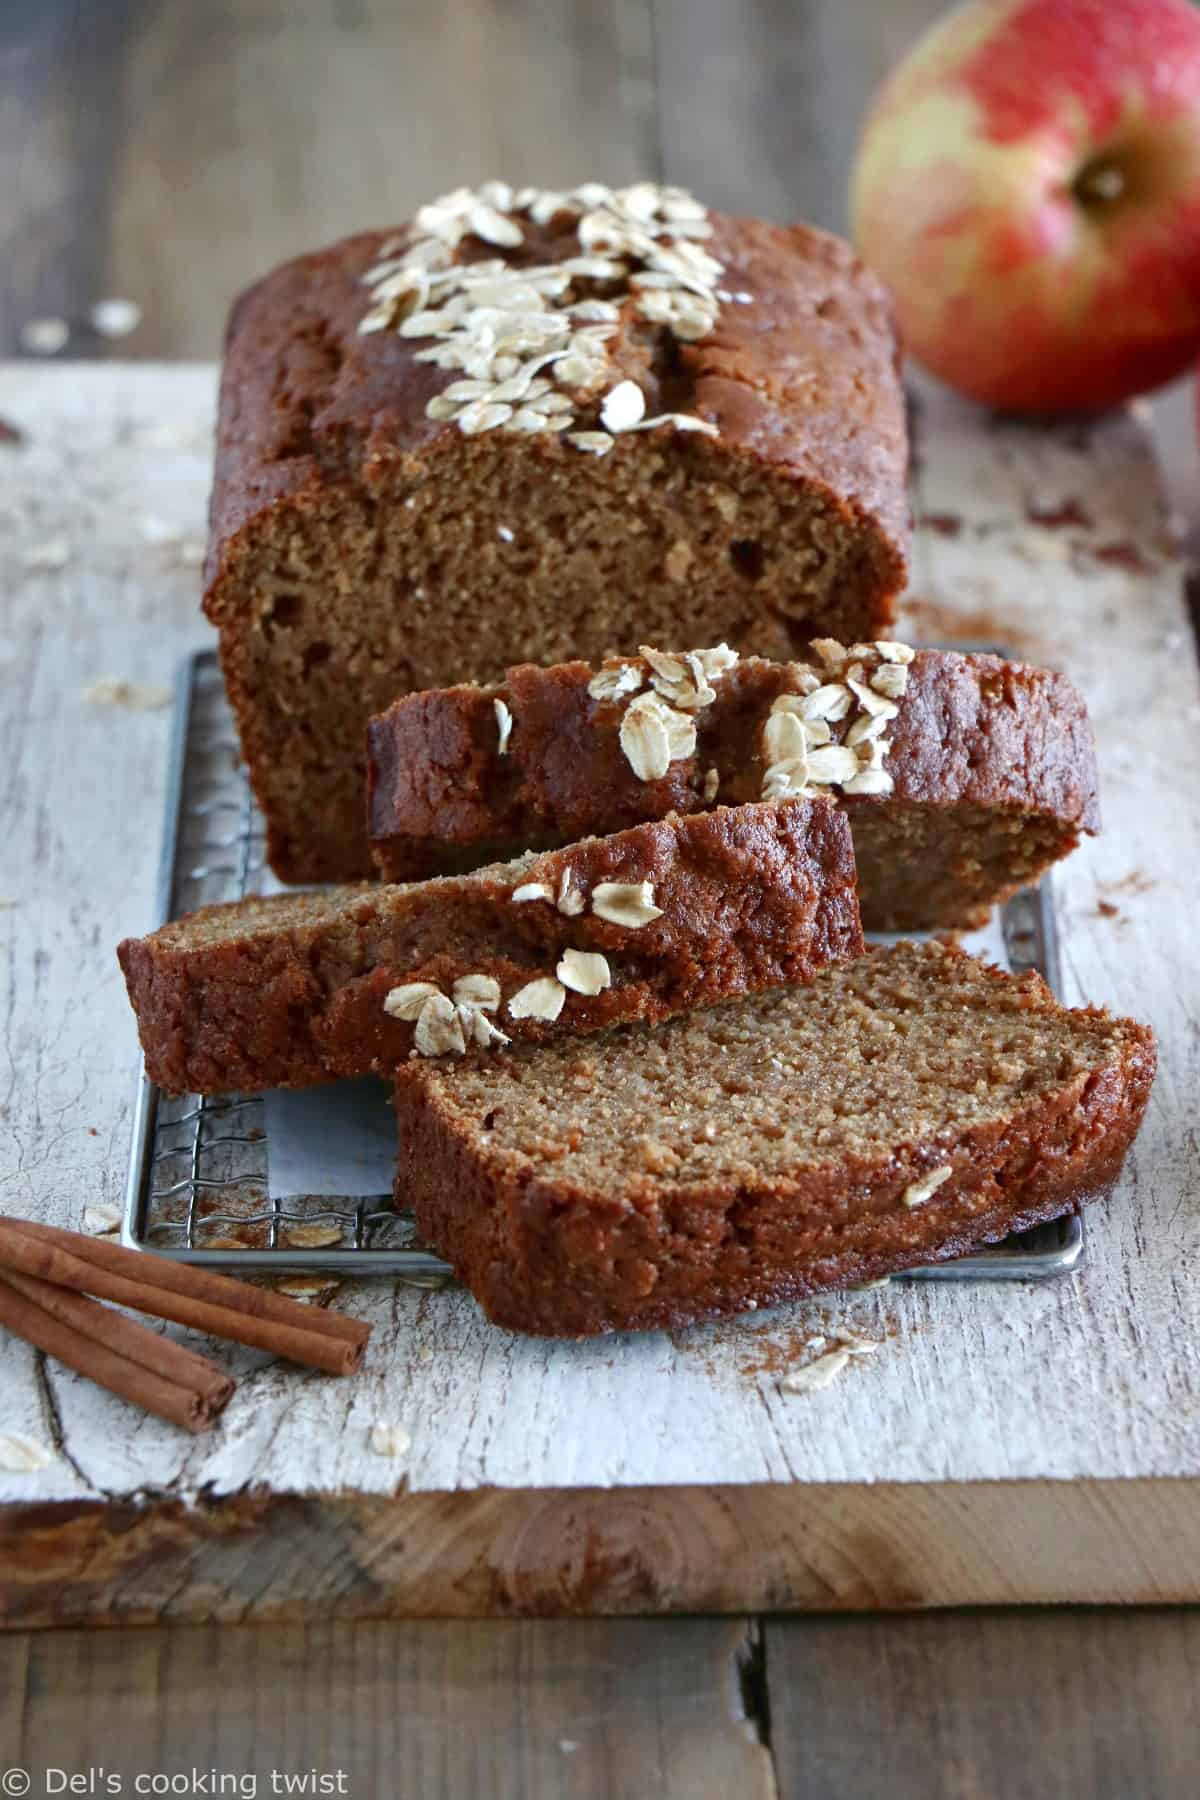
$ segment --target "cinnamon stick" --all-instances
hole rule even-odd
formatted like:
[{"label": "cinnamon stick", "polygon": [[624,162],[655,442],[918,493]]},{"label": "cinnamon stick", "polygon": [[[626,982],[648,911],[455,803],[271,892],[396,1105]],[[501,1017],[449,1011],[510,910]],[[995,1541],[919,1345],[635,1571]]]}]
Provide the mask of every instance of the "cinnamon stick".
[{"label": "cinnamon stick", "polygon": [[42,1283],[0,1275],[0,1323],[14,1334],[117,1395],[195,1434],[207,1431],[233,1391],[233,1382],[208,1365],[215,1379],[207,1382],[205,1388],[180,1384],[121,1353],[99,1334],[108,1328],[97,1324],[94,1314],[116,1317],[95,1301],[72,1295],[59,1298],[76,1301],[81,1310],[72,1322],[65,1307],[57,1305],[52,1309],[39,1303]]},{"label": "cinnamon stick", "polygon": [[234,1390],[234,1380],[213,1361],[89,1297],[9,1269],[1,1279],[61,1323],[169,1383],[196,1396],[208,1424],[225,1407]]},{"label": "cinnamon stick", "polygon": [[372,1330],[367,1323],[321,1309],[313,1311],[281,1294],[190,1264],[177,1263],[148,1252],[130,1250],[115,1242],[0,1213],[0,1223],[11,1224],[25,1234],[59,1246],[86,1261],[130,1278],[260,1317],[301,1326],[365,1346]]},{"label": "cinnamon stick", "polygon": [[[103,1297],[135,1310],[175,1321],[218,1337],[240,1342],[290,1360],[340,1375],[352,1373],[360,1364],[370,1328],[364,1324],[309,1310],[283,1297],[185,1265],[22,1220],[0,1216],[0,1274],[9,1269],[80,1293]],[[339,1329],[329,1329],[336,1318]]]}]

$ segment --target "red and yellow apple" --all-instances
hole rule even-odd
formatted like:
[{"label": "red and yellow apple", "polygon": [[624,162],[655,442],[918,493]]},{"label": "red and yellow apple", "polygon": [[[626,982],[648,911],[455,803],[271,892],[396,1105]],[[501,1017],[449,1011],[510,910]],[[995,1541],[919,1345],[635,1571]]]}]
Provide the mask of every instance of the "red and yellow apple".
[{"label": "red and yellow apple", "polygon": [[993,408],[1045,414],[1105,408],[1164,383],[1190,365],[1200,350],[1200,8],[1185,0],[972,0],[935,26],[886,81],[872,106],[856,161],[852,192],[853,230],[861,255],[891,287],[903,338],[914,357],[951,385]]}]

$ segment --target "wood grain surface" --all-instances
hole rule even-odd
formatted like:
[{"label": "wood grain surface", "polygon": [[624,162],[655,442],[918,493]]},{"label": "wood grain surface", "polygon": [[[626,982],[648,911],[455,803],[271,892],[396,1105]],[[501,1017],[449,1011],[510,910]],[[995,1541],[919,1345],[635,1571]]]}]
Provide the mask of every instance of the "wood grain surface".
[{"label": "wood grain surface", "polygon": [[577,1623],[325,1625],[267,1630],[221,1628],[104,1634],[61,1632],[0,1641],[0,1722],[6,1759],[33,1772],[102,1766],[132,1789],[137,1774],[147,1770],[183,1775],[194,1769],[257,1777],[259,1794],[271,1795],[270,1772],[343,1772],[350,1800],[428,1800],[437,1795],[489,1800],[775,1800],[774,1770],[743,1697],[741,1674],[754,1651],[743,1629],[730,1620],[612,1622],[599,1630]]},{"label": "wood grain surface", "polygon": [[848,1800],[879,1796],[951,1796],[956,1800],[1154,1800],[1195,1794],[1200,1757],[1200,1614],[1158,1611],[1113,1613],[1029,1611],[913,1617],[891,1621],[883,1632],[868,1620],[768,1621],[765,1630],[764,1667],[772,1702],[771,1743],[779,1794]]},{"label": "wood grain surface", "polygon": [[[376,1325],[365,1373],[348,1390],[242,1352],[224,1352],[242,1385],[218,1433],[193,1441],[146,1420],[130,1433],[120,1403],[55,1370],[41,1380],[29,1351],[9,1342],[0,1351],[15,1428],[55,1438],[58,1452],[35,1478],[0,1473],[3,1501],[239,1494],[250,1480],[269,1493],[410,1493],[797,1482],[872,1487],[880,1483],[1189,1479],[1200,1466],[1200,1316],[1191,1270],[1198,1252],[1197,1151],[1187,1100],[1196,1074],[1186,868],[1177,851],[1197,830],[1196,735],[1134,728],[1130,720],[1189,720],[1197,703],[1196,670],[1187,655],[1179,570],[1164,542],[1155,474],[1136,420],[1114,419],[1088,433],[987,425],[966,408],[930,393],[921,406],[921,530],[911,618],[924,639],[1005,640],[1021,655],[1066,667],[1084,688],[1097,730],[1106,830],[1055,872],[1068,995],[1150,1018],[1161,1038],[1162,1066],[1145,1127],[1115,1198],[1092,1212],[1090,1266],[1064,1285],[898,1283],[694,1331],[552,1345],[489,1329],[467,1295],[346,1283],[337,1300]],[[3,387],[29,441],[5,452],[0,569],[8,591],[9,702],[0,726],[6,796],[9,1039],[23,1071],[11,1094],[11,1137],[0,1146],[7,1204],[76,1225],[85,1202],[121,1199],[136,1039],[112,946],[152,923],[169,715],[89,704],[85,690],[104,674],[166,685],[180,653],[206,635],[197,610],[198,575],[180,556],[202,533],[214,383],[212,369],[140,365],[7,369]],[[816,1327],[837,1322],[888,1344],[821,1394],[788,1398],[779,1383]],[[368,1451],[369,1426],[392,1416],[413,1438],[401,1467]],[[48,545],[67,557],[61,568],[40,567]]]}]

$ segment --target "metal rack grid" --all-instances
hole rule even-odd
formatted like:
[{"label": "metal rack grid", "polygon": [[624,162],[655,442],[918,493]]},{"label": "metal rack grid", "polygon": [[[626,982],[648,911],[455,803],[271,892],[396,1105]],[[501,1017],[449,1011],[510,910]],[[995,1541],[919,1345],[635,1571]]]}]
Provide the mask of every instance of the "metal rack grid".
[{"label": "metal rack grid", "polygon": [[[320,1273],[390,1275],[423,1285],[439,1285],[450,1276],[449,1266],[418,1243],[411,1220],[393,1210],[390,1197],[271,1199],[263,1095],[169,1097],[158,1090],[142,1071],[139,1078],[122,1235],[128,1246],[212,1266]],[[259,893],[270,880],[265,867],[263,822],[251,795],[215,656],[208,650],[185,659],[177,680],[159,891],[159,915],[164,921],[201,905]],[[946,1280],[1044,1279],[1070,1273],[1083,1259],[1082,1219],[1073,1215],[970,1257],[908,1272],[908,1278]],[[1058,961],[1048,884],[1019,894],[1002,911],[1006,949],[1014,970],[1037,969],[1057,989]]]}]

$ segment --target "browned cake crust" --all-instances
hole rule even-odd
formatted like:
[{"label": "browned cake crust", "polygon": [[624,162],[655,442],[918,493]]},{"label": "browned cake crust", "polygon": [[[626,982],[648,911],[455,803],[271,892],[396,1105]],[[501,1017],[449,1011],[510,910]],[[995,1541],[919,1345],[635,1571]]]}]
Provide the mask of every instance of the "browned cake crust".
[{"label": "browned cake crust", "polygon": [[[575,448],[559,434],[490,429],[473,436],[425,412],[454,376],[419,357],[432,340],[358,328],[374,301],[361,279],[387,252],[387,233],[365,233],[280,267],[238,300],[227,328],[205,596],[255,792],[267,818],[269,862],[288,881],[342,880],[370,873],[361,809],[365,721],[401,692],[493,675],[525,655],[549,662],[678,636],[784,656],[816,630],[860,636],[887,623],[906,572],[906,438],[893,328],[884,291],[841,240],[801,225],[785,227],[713,214],[705,247],[723,263],[723,302],[713,329],[693,343],[638,316],[629,284],[579,276],[573,292],[620,307],[603,389],[575,395],[576,428],[595,428],[602,391],[631,379],[646,397],[646,417],[685,413],[718,429],[627,431],[604,457]],[[458,265],[504,255],[513,263],[556,263],[579,253],[578,213],[562,213],[541,226],[522,216],[523,247],[511,253],[467,234],[453,254]]]},{"label": "browned cake crust", "polygon": [[[376,863],[389,881],[429,876],[530,845],[548,846],[672,813],[689,814],[711,805],[704,779],[715,768],[720,802],[738,804],[761,797],[767,760],[762,731],[775,699],[795,690],[792,666],[752,658],[713,678],[714,701],[696,713],[696,751],[673,762],[659,780],[641,780],[621,748],[620,730],[628,697],[594,698],[588,691],[596,671],[582,661],[546,669],[522,663],[494,687],[460,686],[402,697],[368,726],[368,821]],[[844,796],[855,839],[864,925],[873,930],[967,927],[1099,827],[1095,754],[1084,701],[1067,676],[988,655],[927,650],[911,661],[898,715],[888,729],[891,794]],[[499,699],[515,721],[501,755],[495,703]],[[637,657],[628,659],[645,680],[649,666]]]},{"label": "browned cake crust", "polygon": [[1059,1215],[1103,1192],[1116,1177],[1145,1110],[1156,1061],[1150,1030],[1094,1009],[1066,1011],[1035,976],[1017,980],[934,943],[896,945],[820,975],[811,987],[722,1005],[695,1016],[536,1052],[523,1047],[487,1066],[409,1065],[395,1083],[400,1149],[395,1197],[500,1326],[549,1336],[679,1326],[953,1257]]},{"label": "browned cake crust", "polygon": [[[397,987],[424,982],[452,1001],[455,983],[473,975],[499,985],[495,1004],[485,1004],[484,1020],[513,1038],[544,1040],[628,1021],[657,1019],[720,997],[809,978],[829,960],[856,955],[862,944],[849,833],[843,817],[826,802],[793,801],[786,806],[726,809],[683,821],[665,821],[455,878],[403,887],[378,886],[256,899],[202,909],[142,939],[126,939],[118,950],[151,1079],[171,1092],[218,1093],[313,1083],[399,1067],[422,1042],[416,1010],[390,1016],[384,1003]],[[512,1015],[513,997],[535,979],[559,988],[555,972],[571,950],[592,954],[583,971],[611,981],[595,993],[575,990],[572,971],[556,1018]],[[640,888],[660,916],[625,924],[606,884]],[[528,893],[540,883],[548,898]]]}]

